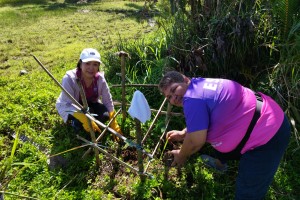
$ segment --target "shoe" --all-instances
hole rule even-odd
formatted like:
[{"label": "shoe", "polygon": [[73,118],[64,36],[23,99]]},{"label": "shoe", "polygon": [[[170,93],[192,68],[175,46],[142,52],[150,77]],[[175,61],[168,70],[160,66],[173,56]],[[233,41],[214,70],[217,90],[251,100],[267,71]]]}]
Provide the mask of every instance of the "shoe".
[{"label": "shoe", "polygon": [[208,155],[202,154],[204,155],[200,155],[201,158],[204,164],[209,167],[212,168],[217,171],[221,173],[225,173],[227,171],[228,167],[228,166],[225,162],[225,165],[224,163],[222,167],[218,166],[217,167],[216,160],[218,160]]}]

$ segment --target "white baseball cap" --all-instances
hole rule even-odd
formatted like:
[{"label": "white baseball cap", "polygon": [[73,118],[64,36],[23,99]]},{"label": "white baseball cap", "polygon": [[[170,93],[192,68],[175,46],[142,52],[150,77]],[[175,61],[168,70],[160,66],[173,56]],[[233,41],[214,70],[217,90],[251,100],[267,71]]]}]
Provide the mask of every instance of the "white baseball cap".
[{"label": "white baseball cap", "polygon": [[91,48],[86,48],[85,50],[84,48],[80,55],[80,57],[81,61],[85,63],[86,62],[95,61],[101,63],[102,63],[101,61],[101,57],[99,52],[95,49]]}]

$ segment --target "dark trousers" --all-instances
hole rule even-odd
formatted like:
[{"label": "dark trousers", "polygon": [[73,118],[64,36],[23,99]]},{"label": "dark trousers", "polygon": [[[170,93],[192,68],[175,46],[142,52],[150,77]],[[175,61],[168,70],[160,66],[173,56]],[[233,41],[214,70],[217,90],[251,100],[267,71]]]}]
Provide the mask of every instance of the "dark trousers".
[{"label": "dark trousers", "polygon": [[[93,115],[97,120],[103,123],[107,122],[109,119],[109,114],[107,108],[102,104],[97,102],[95,103],[88,103],[89,109],[89,113]],[[68,121],[71,121],[71,125],[75,127],[77,129],[82,129],[82,125],[80,121],[78,120],[73,116],[69,114],[68,117]]]},{"label": "dark trousers", "polygon": [[236,185],[235,200],[259,200],[264,198],[267,192],[277,170],[279,166],[280,161],[288,145],[291,133],[290,125],[286,115],[282,124],[280,128],[271,140],[266,144],[256,148],[253,150],[248,151],[241,156],[239,164],[238,175],[236,181]]},{"label": "dark trousers", "polygon": [[94,116],[96,119],[104,123],[105,122],[109,120],[109,114],[107,109],[103,104],[96,102],[98,103],[88,103],[89,108],[89,112],[92,114],[96,114],[96,116]]}]

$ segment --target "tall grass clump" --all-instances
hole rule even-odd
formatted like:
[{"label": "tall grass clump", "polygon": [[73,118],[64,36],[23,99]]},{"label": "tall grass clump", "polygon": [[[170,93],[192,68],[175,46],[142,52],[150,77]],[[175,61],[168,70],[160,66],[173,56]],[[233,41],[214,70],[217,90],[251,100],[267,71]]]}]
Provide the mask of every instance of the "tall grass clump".
[{"label": "tall grass clump", "polygon": [[287,113],[291,119],[291,123],[294,131],[294,135],[299,147],[300,113],[300,100],[299,96],[300,88],[300,37],[300,2],[295,0],[285,1],[277,1],[272,1],[274,8],[273,12],[275,17],[274,23],[276,23],[280,28],[278,33],[279,37],[279,41],[276,47],[279,51],[280,55],[278,63],[272,68],[268,71],[269,79],[269,84],[276,93],[275,95],[278,100],[286,109]]},{"label": "tall grass clump", "polygon": [[[162,71],[168,59],[165,58],[166,46],[166,40],[163,34],[159,34],[157,31],[154,35],[134,40],[130,42],[125,42],[120,38],[119,42],[116,46],[116,51],[123,51],[128,52],[129,56],[126,60],[126,84],[157,84],[162,76]],[[142,87],[127,87],[126,90],[128,100],[130,103],[133,94],[136,89],[141,90],[147,98],[149,105],[153,106],[157,109],[162,101],[157,101],[157,97],[160,95],[158,89],[155,87],[140,86]],[[121,70],[120,59],[115,55],[110,53],[106,56],[108,59],[108,64],[110,67],[106,75],[112,84],[121,84],[121,76],[120,72]],[[120,90],[114,88],[115,95],[113,96],[120,100],[120,96],[117,94],[121,94]],[[163,100],[162,95],[161,98]]]},{"label": "tall grass clump", "polygon": [[[224,77],[236,80],[240,82],[248,85],[255,80],[257,75],[278,61],[278,53],[274,49],[278,28],[273,26],[271,18],[271,7],[261,1],[224,1],[218,4],[216,2],[208,4],[197,1],[197,5],[187,5],[188,9],[183,10],[179,8],[176,13],[161,21],[161,25],[166,34],[167,44],[172,57],[176,58],[178,64],[174,66],[178,70],[191,75],[201,75],[217,77]],[[203,52],[198,55],[196,50],[204,46]],[[191,6],[197,6],[196,14],[191,12],[196,10]]]},{"label": "tall grass clump", "polygon": [[[174,58],[173,68],[188,75],[197,76],[223,77],[235,80],[245,85],[254,89],[263,91],[275,98],[288,113],[292,114],[291,117],[296,120],[294,125],[299,126],[299,99],[297,95],[299,90],[299,14],[300,2],[296,0],[288,1],[279,0],[267,1],[224,1],[220,2],[208,1],[199,1],[195,0],[178,5],[175,3],[176,10],[164,0],[160,5],[161,9],[168,11],[168,17],[165,17],[159,21],[161,29],[165,32],[166,38],[167,51],[170,57]],[[197,50],[201,49],[200,54]]]}]

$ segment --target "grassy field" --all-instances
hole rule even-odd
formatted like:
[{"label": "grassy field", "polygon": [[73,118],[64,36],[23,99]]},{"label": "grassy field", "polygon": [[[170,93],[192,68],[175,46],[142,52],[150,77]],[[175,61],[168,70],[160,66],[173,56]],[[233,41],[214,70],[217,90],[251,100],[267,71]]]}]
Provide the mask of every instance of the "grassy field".
[{"label": "grassy field", "polygon": [[[34,145],[27,143],[19,144],[13,162],[19,162],[36,164],[31,168],[23,168],[10,171],[10,175],[1,183],[7,186],[7,190],[17,195],[22,195],[44,199],[54,198],[63,199],[98,199],[114,196],[106,192],[92,190],[92,187],[104,187],[100,184],[109,179],[109,174],[102,180],[98,181],[94,180],[98,176],[84,177],[86,174],[79,178],[75,169],[89,173],[89,168],[92,167],[91,171],[96,173],[95,164],[92,157],[86,161],[78,160],[65,172],[52,172],[47,170],[47,155],[57,153],[81,144],[75,137],[76,133],[64,126],[62,121],[55,110],[55,101],[61,91],[33,58],[31,54],[35,55],[51,72],[60,82],[66,70],[74,68],[78,60],[82,49],[88,47],[96,48],[101,52],[103,62],[106,63],[105,54],[113,54],[118,50],[116,46],[118,41],[123,40],[124,42],[144,37],[153,30],[141,12],[143,8],[144,2],[114,1],[116,2],[96,2],[92,4],[69,4],[57,2],[47,3],[5,5],[0,8],[1,43],[0,48],[1,54],[0,59],[1,111],[1,157],[1,161],[9,156],[13,142],[10,135],[16,132],[25,135],[38,144],[43,146],[46,150],[38,151]],[[64,192],[59,188],[71,180],[74,182],[73,175],[78,179],[75,183],[75,191]],[[25,70],[29,73],[20,77],[20,70]],[[80,150],[75,156],[81,157],[84,151]],[[6,195],[6,199],[15,198],[14,195]],[[88,182],[92,182],[91,189],[87,189]],[[70,153],[66,158],[75,158]],[[29,155],[33,153],[33,158]],[[16,176],[20,170],[20,175]]]},{"label": "grassy field", "polygon": [[[237,169],[237,163],[231,163],[227,174],[220,174],[205,167],[197,155],[191,158],[189,163],[181,170],[165,168],[160,158],[160,153],[149,167],[148,171],[154,177],[142,182],[137,174],[125,167],[100,154],[101,166],[96,168],[95,158],[92,153],[84,159],[80,158],[88,148],[81,148],[83,142],[77,139],[76,135],[89,139],[88,135],[84,132],[76,132],[70,127],[65,125],[55,109],[55,102],[61,90],[43,70],[33,58],[32,54],[38,58],[60,83],[65,71],[75,67],[82,49],[88,47],[98,48],[105,66],[101,70],[117,69],[112,73],[119,73],[121,69],[119,59],[114,53],[122,50],[122,46],[133,45],[149,40],[156,44],[160,42],[155,35],[160,35],[158,26],[152,26],[149,14],[145,10],[144,1],[97,1],[79,4],[60,1],[31,1],[32,3],[12,3],[8,4],[0,0],[0,85],[1,89],[0,98],[0,159],[1,169],[0,183],[4,186],[0,190],[5,192],[5,199],[20,199],[24,198],[41,199],[195,199],[233,199],[235,178]],[[300,170],[298,166],[300,159],[298,151],[295,147],[298,140],[291,140],[292,144],[280,167],[266,199],[299,199],[300,193]],[[108,152],[137,167],[136,151],[125,145],[116,143],[109,134],[100,144],[109,147]],[[147,151],[153,150],[165,126],[161,121],[155,125],[150,138],[145,145]],[[126,122],[126,133],[129,138],[133,139],[135,124],[129,117]],[[26,135],[30,141],[14,143],[13,134]],[[183,120],[175,117],[173,121],[173,127],[180,126]],[[148,122],[142,126],[142,131],[146,131],[152,123]],[[115,59],[115,66],[110,66],[105,63],[112,63],[110,59]],[[156,103],[161,101],[161,96],[149,103]],[[120,94],[112,89],[112,93],[119,98]],[[205,145],[204,152],[212,151],[209,147]],[[20,75],[20,70],[26,70],[26,75]],[[153,70],[146,73],[160,73]],[[158,92],[151,89],[148,93]],[[63,160],[52,160],[57,157]],[[167,145],[165,150],[171,147]]]}]

